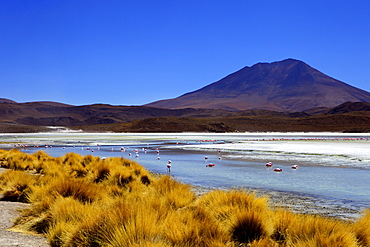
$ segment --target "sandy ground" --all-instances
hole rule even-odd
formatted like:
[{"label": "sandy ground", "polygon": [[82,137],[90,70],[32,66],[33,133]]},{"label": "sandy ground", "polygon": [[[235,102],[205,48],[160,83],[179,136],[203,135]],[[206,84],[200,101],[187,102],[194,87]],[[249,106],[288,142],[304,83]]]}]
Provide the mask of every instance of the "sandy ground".
[{"label": "sandy ground", "polygon": [[21,247],[38,247],[51,246],[47,242],[46,238],[41,236],[28,235],[16,232],[11,231],[7,230],[13,226],[13,220],[19,216],[19,210],[29,207],[29,204],[20,203],[14,202],[10,202],[0,201],[0,247],[12,247],[16,246]]},{"label": "sandy ground", "polygon": [[[23,203],[13,202],[0,201],[0,246],[3,247],[17,246],[20,247],[38,247],[51,246],[47,242],[46,238],[42,236],[30,235],[25,234],[17,232],[12,231],[8,230],[13,227],[13,223],[16,218],[20,215],[20,211],[30,206],[30,204]],[[0,168],[0,173],[1,173],[7,170],[3,168]]]}]

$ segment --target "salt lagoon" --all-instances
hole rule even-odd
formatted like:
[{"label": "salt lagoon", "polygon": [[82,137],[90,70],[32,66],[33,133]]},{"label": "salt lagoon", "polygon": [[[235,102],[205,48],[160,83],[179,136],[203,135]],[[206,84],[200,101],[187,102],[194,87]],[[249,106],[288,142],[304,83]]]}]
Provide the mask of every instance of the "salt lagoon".
[{"label": "salt lagoon", "polygon": [[[359,211],[363,208],[370,208],[370,134],[314,133],[232,133],[220,134],[198,133],[157,133],[153,134],[135,133],[100,133],[51,132],[32,134],[0,134],[2,148],[18,147],[27,153],[31,153],[42,150],[55,157],[71,152],[87,155],[94,155],[104,157],[122,157],[135,160],[146,168],[155,172],[166,173],[168,160],[172,161],[171,175],[181,181],[192,184],[212,188],[219,188],[242,187],[267,191],[276,191],[296,194],[317,199],[322,205],[326,204],[331,207],[340,207],[344,205],[349,208]],[[265,167],[266,161],[274,164],[271,168]],[[273,171],[277,166],[284,171],[278,173]],[[216,164],[211,168],[205,166],[210,163]],[[292,165],[298,165],[298,169],[291,169]]]}]

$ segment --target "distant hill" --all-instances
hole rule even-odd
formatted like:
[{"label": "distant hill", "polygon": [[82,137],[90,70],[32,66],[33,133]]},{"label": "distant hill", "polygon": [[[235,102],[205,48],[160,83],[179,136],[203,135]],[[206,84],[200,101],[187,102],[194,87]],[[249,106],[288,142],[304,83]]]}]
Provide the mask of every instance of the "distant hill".
[{"label": "distant hill", "polygon": [[16,102],[15,101],[3,98],[0,98],[0,103],[18,103]]},{"label": "distant hill", "polygon": [[369,112],[370,110],[370,103],[358,102],[347,102],[340,105],[327,110],[326,112],[322,112],[327,115],[330,114],[340,114],[354,112]]},{"label": "distant hill", "polygon": [[115,106],[104,104],[98,104],[79,106],[68,105],[55,102],[33,102],[23,103],[9,102],[4,99],[4,103],[0,103],[0,123],[4,123],[39,126],[75,126],[120,123],[129,122],[135,120],[156,117],[201,117],[230,116],[235,113],[226,110],[198,109],[166,109],[143,106]]},{"label": "distant hill", "polygon": [[168,109],[143,106],[116,106],[100,104],[77,106],[62,104],[55,102],[38,102],[20,103],[3,101],[8,103],[0,103],[0,133],[32,132],[51,131],[46,126],[63,126],[74,129],[81,129],[85,131],[102,132],[108,131],[115,132],[211,132],[278,131],[327,131],[350,132],[370,132],[370,103],[356,102],[347,102],[332,108],[315,108],[302,112],[280,112],[268,110],[257,110],[231,111],[219,109],[196,109],[192,108],[182,109]]},{"label": "distant hill", "polygon": [[251,67],[246,67],[220,80],[193,92],[187,93],[177,98],[159,101],[147,104],[147,106],[173,109],[192,108],[211,108],[216,109],[239,110],[262,109],[283,112],[295,112],[315,108],[330,108],[346,102],[370,102],[370,93],[367,92],[330,77],[311,67],[304,62],[292,59],[288,59],[282,61],[270,63],[260,63],[256,64]]},{"label": "distant hill", "polygon": [[187,117],[156,117],[133,121],[125,123],[88,126],[84,126],[84,131],[102,131],[125,132],[267,132],[344,132],[348,132],[357,133],[370,132],[370,109],[366,110],[370,105],[369,103],[352,103],[348,102],[334,108],[326,109],[326,114],[309,115],[306,113],[281,113],[270,111],[243,111],[234,116],[220,117],[205,117],[201,118]]}]

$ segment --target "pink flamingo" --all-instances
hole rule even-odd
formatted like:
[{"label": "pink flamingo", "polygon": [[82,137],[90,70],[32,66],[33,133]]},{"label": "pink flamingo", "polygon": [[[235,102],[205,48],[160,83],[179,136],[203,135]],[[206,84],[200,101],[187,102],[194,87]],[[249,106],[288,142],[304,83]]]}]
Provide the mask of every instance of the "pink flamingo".
[{"label": "pink flamingo", "polygon": [[168,172],[172,171],[171,170],[171,165],[172,161],[170,159],[167,164]]},{"label": "pink flamingo", "polygon": [[272,162],[268,162],[267,164],[266,162],[266,167],[272,167],[273,165],[273,163]]}]

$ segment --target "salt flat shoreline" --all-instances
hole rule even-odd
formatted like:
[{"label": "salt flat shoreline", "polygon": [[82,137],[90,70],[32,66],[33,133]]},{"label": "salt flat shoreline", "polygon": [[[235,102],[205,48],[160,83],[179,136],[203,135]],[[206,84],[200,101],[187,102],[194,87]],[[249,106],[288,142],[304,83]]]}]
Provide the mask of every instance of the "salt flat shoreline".
[{"label": "salt flat shoreline", "polygon": [[[269,198],[269,204],[272,208],[279,209],[285,209],[295,213],[317,215],[325,217],[349,221],[354,221],[360,217],[363,209],[355,209],[349,205],[332,203],[327,200],[314,197],[291,192],[277,191],[270,191],[258,189],[249,189],[249,191],[255,193],[258,197],[265,196]],[[198,197],[215,189],[209,188],[201,186],[192,186],[194,192]]]}]

